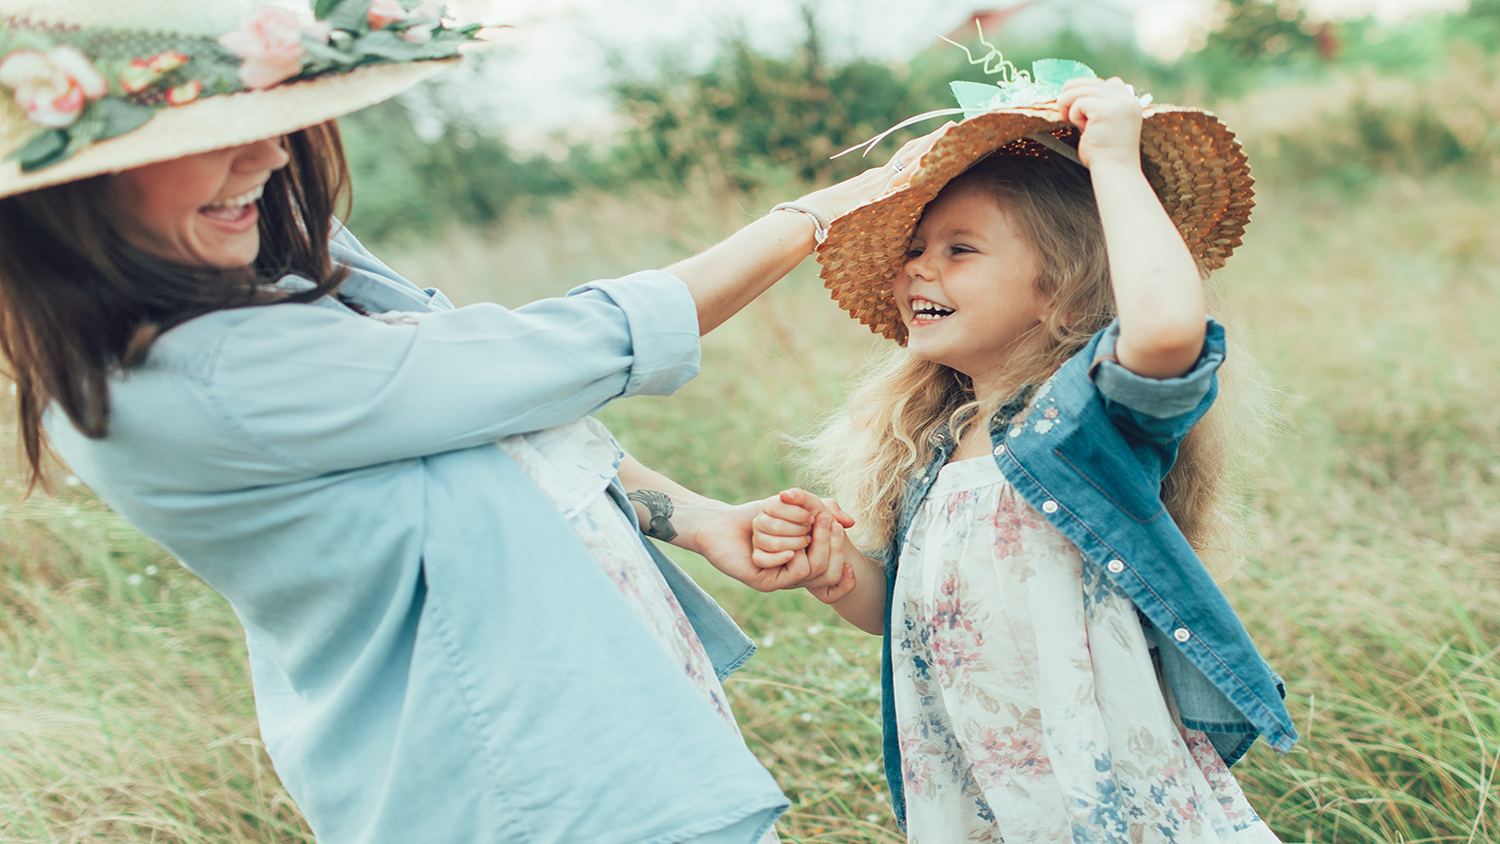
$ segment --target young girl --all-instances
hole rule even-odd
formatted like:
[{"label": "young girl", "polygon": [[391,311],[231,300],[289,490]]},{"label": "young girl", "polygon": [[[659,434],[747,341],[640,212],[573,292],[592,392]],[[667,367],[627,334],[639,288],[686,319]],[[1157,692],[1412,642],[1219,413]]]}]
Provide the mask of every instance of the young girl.
[{"label": "young girl", "polygon": [[[909,193],[931,183],[931,203],[891,196],[846,225],[879,232],[881,222],[921,216],[887,294],[878,279],[879,261],[839,251],[837,224],[820,260],[841,304],[904,345],[853,394],[846,409],[818,438],[815,468],[859,523],[869,557],[844,541],[840,514],[798,489],[767,499],[755,524],[756,562],[770,567],[797,555],[843,568],[838,586],[812,590],[858,628],[883,635],[884,749],[894,807],[912,842],[1275,842],[1227,770],[1260,734],[1283,753],[1297,739],[1273,675],[1193,550],[1219,544],[1225,524],[1221,442],[1205,429],[1184,440],[1215,399],[1225,333],[1206,313],[1199,265],[1219,265],[1237,240],[1212,230],[1248,210],[1248,172],[1236,144],[1205,112],[1157,106],[1142,165],[1142,106],[1119,79],[1069,81],[1049,122],[1036,109],[997,110],[954,127],[924,156]],[[1056,152],[1069,122],[1081,130],[1075,159]],[[880,323],[877,298],[891,298],[901,322]]]}]

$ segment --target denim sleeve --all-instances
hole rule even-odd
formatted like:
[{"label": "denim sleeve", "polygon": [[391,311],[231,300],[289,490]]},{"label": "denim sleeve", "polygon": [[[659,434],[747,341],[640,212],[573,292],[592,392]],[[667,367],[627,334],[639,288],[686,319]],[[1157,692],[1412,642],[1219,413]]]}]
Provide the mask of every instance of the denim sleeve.
[{"label": "denim sleeve", "polygon": [[697,310],[685,284],[666,272],[652,271],[587,286],[565,297],[541,300],[512,310],[491,303],[406,316],[390,322],[316,306],[283,304],[261,308],[221,336],[208,384],[210,402],[232,427],[290,466],[323,473],[471,447],[514,434],[539,430],[581,418],[613,399],[636,394],[668,394],[690,380],[699,369]]},{"label": "denim sleeve", "polygon": [[335,218],[329,244],[330,256],[334,263],[348,267],[355,272],[378,277],[414,293],[421,294],[434,301],[439,309],[449,310],[454,307],[446,295],[436,288],[421,288],[390,268],[364,247],[351,231]]},{"label": "denim sleeve", "polygon": [[1182,376],[1160,379],[1138,375],[1123,367],[1114,356],[1119,336],[1119,322],[1115,321],[1103,331],[1098,339],[1090,368],[1090,374],[1112,420],[1129,438],[1150,443],[1165,443],[1177,441],[1196,424],[1208,410],[1217,394],[1217,371],[1226,355],[1225,333],[1221,324],[1210,318],[1200,356],[1192,368]]}]

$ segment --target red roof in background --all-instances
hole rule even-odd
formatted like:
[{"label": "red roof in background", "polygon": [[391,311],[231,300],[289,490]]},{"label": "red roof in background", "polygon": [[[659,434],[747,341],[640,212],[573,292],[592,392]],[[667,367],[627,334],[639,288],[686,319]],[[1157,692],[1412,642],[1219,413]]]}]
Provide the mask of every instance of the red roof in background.
[{"label": "red roof in background", "polygon": [[946,34],[947,38],[960,43],[972,43],[977,41],[979,34],[976,24],[983,29],[985,39],[994,43],[995,39],[1004,29],[1009,20],[1019,13],[1036,4],[1039,0],[1028,0],[1006,8],[973,11],[965,23]]}]

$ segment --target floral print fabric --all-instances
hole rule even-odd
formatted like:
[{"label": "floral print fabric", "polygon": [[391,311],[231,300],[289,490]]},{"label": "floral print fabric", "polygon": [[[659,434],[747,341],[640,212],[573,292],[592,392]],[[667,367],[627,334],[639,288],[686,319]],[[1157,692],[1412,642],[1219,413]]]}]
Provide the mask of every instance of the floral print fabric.
[{"label": "floral print fabric", "polygon": [[632,524],[606,493],[624,454],[608,429],[589,416],[571,423],[533,433],[505,438],[498,443],[566,516],[580,539],[659,643],[708,701],[735,730],[739,731],[707,653],[663,576],[646,551]]},{"label": "floral print fabric", "polygon": [[1053,842],[1117,844],[1274,844],[1279,840],[1249,806],[1235,780],[1202,733],[1181,727],[1160,684],[1150,648],[1133,605],[1100,571],[1085,572],[1078,549],[1010,488],[991,457],[948,463],[913,519],[897,573],[891,620],[896,711],[909,839],[914,844]]}]

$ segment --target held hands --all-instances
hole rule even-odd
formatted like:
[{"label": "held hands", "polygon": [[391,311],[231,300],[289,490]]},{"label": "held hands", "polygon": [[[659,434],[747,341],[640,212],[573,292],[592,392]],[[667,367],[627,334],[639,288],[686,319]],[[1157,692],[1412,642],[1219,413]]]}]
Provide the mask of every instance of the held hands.
[{"label": "held hands", "polygon": [[831,605],[849,594],[856,586],[854,565],[845,559],[845,550],[855,550],[845,542],[844,529],[855,523],[832,499],[820,499],[801,489],[790,489],[759,502],[759,512],[752,521],[752,562],[767,571],[790,566],[818,573],[803,584],[813,596]]},{"label": "held hands", "polygon": [[1093,78],[1070,79],[1066,82],[1057,101],[1058,107],[1068,120],[1082,131],[1078,151],[1081,162],[1091,169],[1102,163],[1129,165],[1139,170],[1142,108],[1134,90],[1117,77],[1106,80]]},{"label": "held hands", "polygon": [[[843,571],[828,572],[831,555],[826,547],[829,528],[823,528],[824,547],[820,553],[810,553],[803,548],[808,545],[807,528],[802,527],[803,540],[794,544],[798,550],[768,555],[753,543],[756,522],[760,518],[765,502],[754,501],[735,506],[718,505],[714,514],[704,519],[683,545],[706,558],[719,571],[758,591],[767,592],[806,587],[813,591],[841,584]],[[840,516],[852,526],[852,519],[840,512]]]}]

